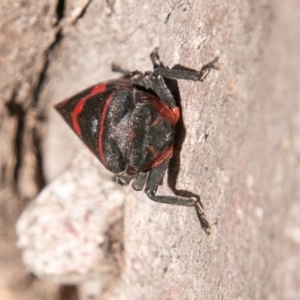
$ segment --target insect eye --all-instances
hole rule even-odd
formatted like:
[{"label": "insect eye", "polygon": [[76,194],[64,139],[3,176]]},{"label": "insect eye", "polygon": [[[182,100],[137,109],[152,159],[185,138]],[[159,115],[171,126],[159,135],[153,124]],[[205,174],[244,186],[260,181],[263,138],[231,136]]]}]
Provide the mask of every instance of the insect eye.
[{"label": "insect eye", "polygon": [[89,130],[93,137],[97,134],[98,125],[98,121],[97,117],[93,116],[89,119],[88,124]]}]

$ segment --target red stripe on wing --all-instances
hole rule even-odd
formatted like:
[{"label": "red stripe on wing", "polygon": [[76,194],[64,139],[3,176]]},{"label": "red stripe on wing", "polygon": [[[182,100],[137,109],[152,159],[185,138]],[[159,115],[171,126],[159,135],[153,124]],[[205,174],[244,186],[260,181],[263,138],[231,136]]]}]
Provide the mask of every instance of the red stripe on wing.
[{"label": "red stripe on wing", "polygon": [[78,101],[71,114],[72,125],[73,129],[80,138],[82,137],[81,130],[80,126],[78,122],[78,116],[81,112],[86,102],[90,97],[102,92],[105,91],[107,85],[106,83],[102,83],[104,84],[97,85],[92,89],[90,93]]}]

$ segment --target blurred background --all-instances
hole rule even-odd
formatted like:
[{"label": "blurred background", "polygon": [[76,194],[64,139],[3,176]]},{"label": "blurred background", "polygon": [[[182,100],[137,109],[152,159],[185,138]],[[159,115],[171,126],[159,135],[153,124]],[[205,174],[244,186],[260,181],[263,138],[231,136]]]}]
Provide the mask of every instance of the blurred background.
[{"label": "blurred background", "polygon": [[[162,1],[102,0],[14,1],[2,0],[0,4],[0,240],[0,300],[27,299],[72,299],[300,299],[300,186],[300,136],[300,54],[299,1],[261,0],[257,1],[175,0]],[[167,67],[179,64],[196,69],[220,55],[221,70],[212,72],[204,83],[179,81],[185,139],[175,164],[176,190],[187,190],[200,195],[208,218],[213,226],[212,236],[206,236],[199,225],[193,209],[152,203],[144,194],[111,184],[112,178],[84,147],[53,109],[53,105],[96,83],[121,76],[111,71],[111,64],[116,63],[129,70],[151,71],[149,53],[158,46],[161,59]],[[166,181],[159,192],[171,193]],[[16,234],[16,222],[23,212],[22,221]]]}]

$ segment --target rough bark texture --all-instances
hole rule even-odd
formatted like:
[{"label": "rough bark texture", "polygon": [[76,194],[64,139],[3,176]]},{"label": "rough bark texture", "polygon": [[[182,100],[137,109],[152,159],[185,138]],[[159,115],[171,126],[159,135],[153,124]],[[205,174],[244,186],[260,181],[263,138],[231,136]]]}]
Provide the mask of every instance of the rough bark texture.
[{"label": "rough bark texture", "polygon": [[[208,218],[214,225],[212,235],[207,237],[201,230],[193,209],[154,204],[141,193],[130,192],[125,209],[125,263],[121,279],[116,289],[100,299],[300,299],[300,221],[299,187],[300,127],[300,55],[299,0],[223,1],[208,0],[132,1],[127,0],[87,1],[16,1],[2,0],[0,4],[0,94],[1,136],[0,156],[1,168],[0,221],[0,299],[77,299],[71,288],[59,289],[57,285],[34,280],[26,273],[15,247],[14,222],[26,203],[36,195],[46,182],[54,179],[70,161],[80,143],[51,107],[54,103],[96,83],[119,75],[111,73],[111,63],[115,62],[130,70],[151,70],[151,64],[148,55],[158,45],[162,61],[169,66],[179,63],[196,69],[219,54],[223,70],[211,73],[204,83],[179,82],[182,110],[186,133],[180,156],[176,188],[190,191],[200,195]],[[160,192],[169,193],[165,183]]]}]

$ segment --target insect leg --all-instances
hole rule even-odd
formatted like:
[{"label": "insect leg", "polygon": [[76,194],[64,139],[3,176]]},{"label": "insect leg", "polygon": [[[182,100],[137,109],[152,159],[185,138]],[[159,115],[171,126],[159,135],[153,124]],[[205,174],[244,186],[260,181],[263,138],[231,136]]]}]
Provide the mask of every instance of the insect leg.
[{"label": "insect leg", "polygon": [[144,188],[147,178],[147,176],[148,172],[141,172],[137,174],[137,176],[134,181],[132,185],[132,188],[135,190],[140,191]]},{"label": "insect leg", "polygon": [[134,175],[129,175],[125,172],[118,174],[116,180],[117,183],[123,186],[125,186],[129,185],[130,181],[136,176]]},{"label": "insect leg", "polygon": [[155,71],[152,73],[138,73],[132,76],[131,81],[136,85],[144,87],[144,88],[153,90],[155,92],[159,99],[163,101],[168,107],[172,108],[176,106],[176,102],[171,92],[167,86],[163,77],[159,75],[153,75]]},{"label": "insect leg", "polygon": [[154,69],[161,67],[164,68],[164,66],[159,57],[158,52],[158,47],[157,47],[151,52],[150,56],[153,66]]},{"label": "insect leg", "polygon": [[[200,71],[187,70],[171,69],[164,67],[159,66],[152,72],[148,72],[144,73],[138,72],[132,73],[131,79],[134,84],[140,86],[144,87],[147,89],[152,89],[157,95],[168,107],[172,108],[176,106],[176,102],[170,90],[166,84],[164,78],[178,79],[182,79],[196,81],[203,81],[208,75],[211,69],[219,69],[218,57],[211,62],[203,66]],[[154,58],[151,57],[154,67],[160,63],[158,55],[155,51],[151,54]]]},{"label": "insect leg", "polygon": [[188,198],[175,196],[171,196],[157,195],[156,194],[157,189],[161,182],[170,160],[166,160],[166,161],[154,168],[150,170],[146,185],[145,192],[150,199],[156,202],[174,205],[185,206],[194,206],[199,220],[202,227],[207,234],[210,234],[211,228],[209,223],[206,218],[203,207],[200,201],[195,198]]},{"label": "insect leg", "polygon": [[114,63],[112,65],[112,71],[117,73],[121,73],[123,76],[123,78],[130,78],[132,75],[133,74],[129,71],[125,69],[124,69],[120,66]]},{"label": "insect leg", "polygon": [[174,69],[170,69],[166,67],[159,67],[154,70],[152,74],[154,76],[160,75],[167,78],[178,79],[182,79],[196,81],[203,81],[208,75],[211,69],[214,69],[219,70],[220,68],[219,61],[219,57],[216,57],[215,59],[202,67],[200,71],[188,70]]}]

